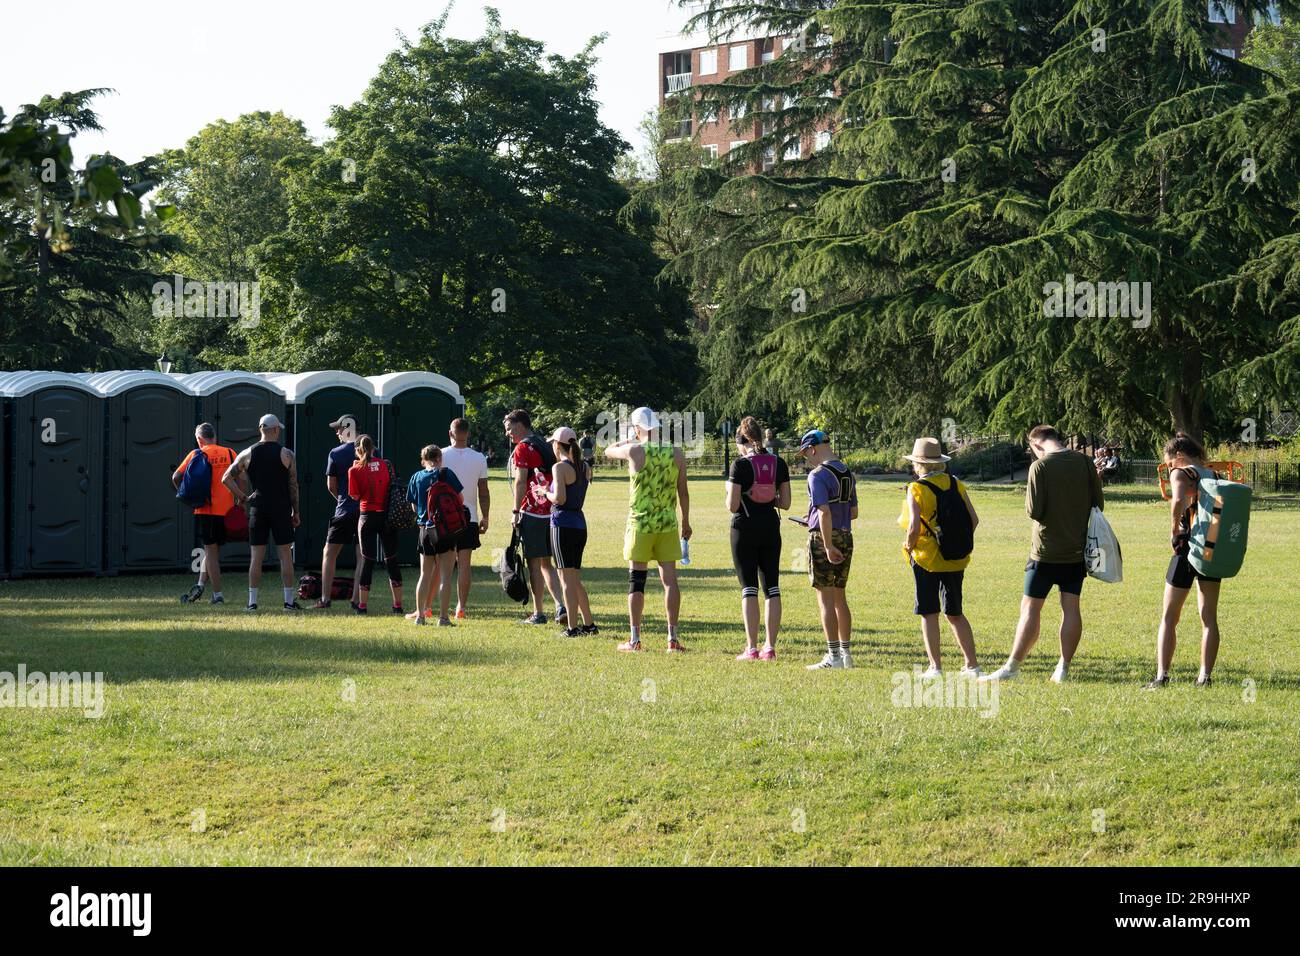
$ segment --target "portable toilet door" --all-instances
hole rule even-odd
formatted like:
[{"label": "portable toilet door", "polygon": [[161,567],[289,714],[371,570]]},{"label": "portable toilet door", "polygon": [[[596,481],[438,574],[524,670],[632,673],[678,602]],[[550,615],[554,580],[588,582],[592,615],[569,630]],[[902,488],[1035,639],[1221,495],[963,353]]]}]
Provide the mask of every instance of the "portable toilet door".
[{"label": "portable toilet door", "polygon": [[5,383],[15,373],[0,373],[0,580],[9,577],[9,569],[12,520],[11,504],[8,494],[10,484],[9,472],[13,458],[11,447],[12,429],[11,400],[3,396]]},{"label": "portable toilet door", "polygon": [[[356,419],[356,435],[369,434],[379,442],[377,411],[374,405],[374,389],[366,379],[345,371],[326,370],[300,373],[266,373],[262,376],[281,389],[286,397],[287,445],[294,451],[297,462],[302,519],[296,535],[295,561],[298,565],[311,569],[320,568],[325,537],[338,502],[327,488],[326,467],[329,453],[339,442],[329,424],[346,415]],[[356,567],[355,546],[350,542],[341,549],[339,567]],[[380,442],[380,454],[388,455]]]},{"label": "portable toilet door", "polygon": [[[444,376],[428,372],[409,371],[369,377],[369,381],[374,388],[379,414],[379,441],[386,457],[391,460],[400,479],[404,482],[420,467],[420,452],[427,444],[448,445],[450,423],[463,413],[464,399],[457,384]],[[417,563],[415,534],[405,534],[400,537],[399,556],[404,563]]]},{"label": "portable toilet door", "polygon": [[194,540],[192,509],[178,500],[170,478],[195,445],[194,432],[196,396],[176,377],[152,371],[123,371],[94,374],[87,380],[105,397],[108,441],[105,517],[105,571],[154,570],[184,571],[192,568]]},{"label": "portable toilet door", "polygon": [[[258,424],[263,415],[270,413],[284,422],[286,415],[284,392],[263,376],[241,371],[207,371],[176,376],[177,380],[196,395],[196,413],[194,425],[204,422],[213,423],[219,443],[240,453],[260,440]],[[246,542],[231,542],[221,548],[221,563],[223,568],[248,567],[249,547]],[[268,548],[263,565],[268,567],[279,563],[275,548]]]},{"label": "portable toilet door", "polygon": [[0,383],[0,394],[10,402],[12,465],[10,472],[11,534],[10,574],[15,578],[30,573],[100,573],[103,566],[103,530],[105,414],[103,398],[92,385],[77,376],[51,372],[14,373]]}]

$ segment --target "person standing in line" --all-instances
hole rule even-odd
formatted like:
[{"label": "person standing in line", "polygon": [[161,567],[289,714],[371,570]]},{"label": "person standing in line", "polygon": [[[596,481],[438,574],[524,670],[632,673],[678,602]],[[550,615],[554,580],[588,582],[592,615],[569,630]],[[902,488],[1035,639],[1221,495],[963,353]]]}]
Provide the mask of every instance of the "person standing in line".
[{"label": "person standing in line", "polygon": [[798,455],[806,460],[808,469],[807,484],[810,505],[806,521],[809,534],[809,563],[811,584],[816,590],[827,652],[819,662],[807,666],[808,670],[852,669],[851,642],[852,620],[846,594],[853,551],[852,521],[858,517],[858,502],[855,479],[850,470],[835,456],[826,433],[818,428],[805,433],[800,440]]},{"label": "person standing in line", "polygon": [[[779,583],[781,553],[780,510],[790,509],[792,494],[788,467],[782,459],[765,448],[763,434],[756,419],[749,415],[742,420],[735,436],[739,457],[732,463],[726,487],[726,505],[732,514],[730,536],[733,563],[741,586],[743,615],[747,647],[736,660],[773,660],[782,611]],[[765,601],[766,639],[761,651],[758,646],[760,577]]]},{"label": "person standing in line", "polygon": [[[624,557],[629,563],[629,606],[630,638],[616,648],[624,653],[642,651],[640,636],[649,561],[657,562],[663,588],[668,634],[668,653],[685,652],[678,636],[678,623],[681,601],[676,565],[682,551],[682,541],[689,541],[692,531],[689,521],[689,493],[684,454],[680,447],[662,444],[660,433],[661,423],[651,408],[639,407],[630,415],[634,435],[607,447],[606,457],[629,462],[630,494],[629,518],[625,534]],[[681,516],[680,532],[678,522],[679,507]]]},{"label": "person standing in line", "polygon": [[971,625],[963,613],[962,594],[964,571],[970,561],[970,554],[962,558],[948,559],[941,552],[937,534],[940,494],[948,494],[954,487],[968,516],[972,533],[979,520],[963,482],[945,472],[950,457],[942,453],[939,441],[929,436],[916,439],[912,453],[905,457],[912,465],[917,480],[908,484],[899,523],[905,530],[904,550],[913,573],[915,596],[914,613],[921,617],[921,629],[929,666],[921,678],[932,679],[942,676],[939,619],[941,607],[964,658],[961,676],[980,677]]},{"label": "person standing in line", "polygon": [[1103,488],[1092,459],[1066,447],[1060,433],[1051,425],[1036,425],[1028,434],[1028,446],[1036,458],[1029,470],[1025,509],[1032,523],[1030,556],[1026,566],[1021,611],[1011,654],[1005,664],[979,680],[1006,680],[1018,678],[1021,665],[1039,638],[1042,608],[1053,587],[1059,588],[1062,616],[1060,628],[1060,657],[1049,680],[1059,684],[1067,679],[1069,666],[1080,642],[1083,628],[1079,599],[1087,572],[1084,556],[1091,508],[1104,509]]},{"label": "person standing in line", "polygon": [[356,441],[357,459],[348,472],[348,494],[359,502],[358,543],[360,557],[358,578],[359,596],[355,611],[360,614],[368,614],[368,599],[374,567],[378,560],[377,545],[382,544],[392,597],[392,613],[403,614],[402,595],[403,582],[398,551],[398,534],[387,526],[387,512],[390,486],[394,476],[392,464],[376,454],[373,439],[368,435],[360,435]]},{"label": "person standing in line", "polygon": [[203,550],[198,580],[181,599],[181,603],[196,603],[204,592],[205,584],[210,582],[212,587],[211,604],[223,604],[220,559],[220,546],[227,542],[225,516],[234,506],[233,495],[223,482],[225,474],[237,456],[232,449],[216,444],[215,427],[209,423],[201,423],[195,430],[196,449],[189,453],[172,475],[173,486],[179,488],[186,471],[197,452],[202,452],[208,460],[211,474],[209,503],[193,509],[196,536]]},{"label": "person standing in line", "polygon": [[[301,521],[295,454],[281,444],[283,426],[274,414],[266,414],[259,421],[260,441],[239,454],[223,476],[223,483],[231,491],[236,503],[245,507],[248,515],[250,554],[248,611],[256,613],[266,548],[272,537],[277,547],[286,613],[302,611],[296,600],[292,550],[295,532]],[[245,491],[245,481],[251,490]]]},{"label": "person standing in line", "polygon": [[587,526],[582,510],[591,479],[590,467],[585,463],[577,437],[571,428],[561,427],[550,438],[557,460],[552,471],[552,479],[547,494],[553,505],[551,516],[551,547],[560,576],[566,607],[581,615],[583,624],[574,624],[563,631],[566,637],[574,637],[598,634],[598,628],[594,623],[586,590],[581,578],[581,564],[587,538]]},{"label": "person standing in line", "polygon": [[449,610],[454,568],[462,538],[460,533],[446,534],[439,533],[439,525],[447,526],[429,506],[430,489],[434,490],[435,505],[466,510],[462,496],[463,487],[456,473],[444,467],[444,452],[435,444],[430,444],[421,451],[422,470],[415,473],[408,482],[407,497],[416,515],[418,530],[417,551],[420,557],[420,575],[417,584],[416,611],[406,617],[424,625],[432,615],[433,594],[435,587],[439,588],[440,606],[439,626],[452,626]]},{"label": "person standing in line", "polygon": [[579,442],[581,451],[582,459],[588,470],[593,476],[596,464],[595,457],[595,440],[590,430],[585,429]]},{"label": "person standing in line", "polygon": [[[314,605],[315,610],[329,608],[339,555],[347,542],[357,542],[360,511],[358,501],[349,494],[348,474],[356,459],[356,417],[346,413],[329,424],[339,442],[327,455],[326,482],[329,493],[336,498],[336,508],[328,527],[322,556],[321,595]],[[358,602],[358,579],[354,576],[350,604],[355,609]]]},{"label": "person standing in line", "polygon": [[555,456],[550,444],[533,432],[529,413],[521,408],[507,414],[503,420],[505,433],[515,445],[510,459],[514,472],[514,499],[513,524],[518,529],[529,571],[534,613],[522,621],[527,625],[542,625],[547,622],[543,600],[544,589],[549,591],[556,605],[555,623],[567,626],[568,618],[563,601],[559,577],[552,562],[550,539],[550,516],[553,505],[547,496]]},{"label": "person standing in line", "polygon": [[481,536],[487,533],[489,525],[490,497],[487,459],[483,454],[469,447],[469,422],[462,417],[452,422],[449,431],[450,445],[442,450],[442,467],[455,475],[461,487],[456,490],[465,490],[465,502],[469,512],[469,522],[459,534],[454,547],[454,558],[457,571],[457,604],[454,617],[458,620],[465,620],[472,577],[471,563],[473,552],[481,546]]},{"label": "person standing in line", "polygon": [[1194,583],[1197,587],[1202,634],[1200,670],[1194,686],[1201,688],[1210,686],[1220,644],[1220,635],[1217,613],[1222,579],[1200,575],[1189,561],[1192,518],[1196,511],[1201,478],[1214,478],[1215,473],[1206,463],[1206,452],[1201,443],[1180,431],[1164,445],[1163,454],[1170,476],[1171,544],[1173,552],[1167,572],[1162,617],[1157,636],[1157,670],[1155,678],[1145,685],[1144,690],[1158,690],[1167,686],[1177,641],[1177,629],[1182,610]]}]

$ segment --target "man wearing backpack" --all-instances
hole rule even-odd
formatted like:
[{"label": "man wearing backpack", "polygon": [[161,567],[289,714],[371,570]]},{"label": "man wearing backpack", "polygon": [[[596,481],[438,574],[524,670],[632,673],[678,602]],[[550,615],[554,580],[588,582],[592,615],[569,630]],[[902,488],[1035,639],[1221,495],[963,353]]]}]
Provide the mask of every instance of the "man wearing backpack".
[{"label": "man wearing backpack", "polygon": [[810,580],[817,593],[827,652],[821,661],[806,667],[810,670],[845,669],[853,667],[850,647],[852,622],[846,594],[853,550],[852,521],[857,518],[858,503],[855,478],[847,467],[835,457],[826,432],[814,428],[801,437],[798,455],[805,458],[809,469],[807,479],[810,504],[806,522],[809,533]]},{"label": "man wearing backpack", "polygon": [[[181,599],[181,603],[194,603],[203,595],[206,582],[212,584],[211,604],[224,604],[221,581],[220,546],[226,542],[225,516],[234,506],[233,495],[223,483],[224,475],[237,456],[232,449],[216,444],[215,427],[209,423],[202,423],[195,430],[196,449],[191,451],[172,475],[173,486],[183,493],[189,490],[181,485],[193,467],[192,478],[207,486],[192,493],[191,502],[196,502],[203,496],[204,503],[193,505],[195,533],[204,552],[197,581]],[[199,472],[204,470],[208,473],[205,480]]]},{"label": "man wearing backpack", "polygon": [[[345,414],[329,424],[340,443],[327,454],[326,485],[330,494],[336,497],[336,508],[328,527],[323,550],[321,581],[321,595],[314,605],[315,609],[325,609],[330,607],[337,562],[343,547],[349,543],[357,544],[360,513],[359,501],[349,494],[349,471],[356,460],[357,418],[350,414]],[[355,609],[359,599],[359,575],[354,575],[350,605]]]},{"label": "man wearing backpack", "polygon": [[462,497],[463,485],[454,471],[444,465],[444,451],[434,443],[421,449],[422,470],[412,476],[408,483],[407,498],[416,514],[418,530],[417,546],[421,567],[417,588],[415,623],[422,626],[432,614],[432,594],[435,586],[440,586],[440,608],[439,627],[452,625],[449,613],[451,592],[455,585],[453,571],[465,530],[469,525],[469,516]]},{"label": "man wearing backpack", "polygon": [[1018,678],[1021,664],[1039,638],[1042,606],[1054,586],[1059,588],[1063,616],[1060,631],[1061,655],[1050,679],[1057,684],[1066,681],[1069,667],[1082,635],[1080,596],[1087,570],[1084,556],[1091,508],[1104,509],[1102,486],[1092,459],[1066,447],[1060,433],[1050,425],[1038,425],[1028,433],[1028,446],[1036,458],[1029,470],[1025,509],[1032,522],[1030,557],[1027,564],[1020,617],[1011,654],[1006,663],[980,680],[1004,680]]},{"label": "man wearing backpack", "polygon": [[940,635],[938,619],[941,607],[965,660],[961,675],[979,677],[972,629],[962,610],[962,589],[964,573],[973,550],[973,533],[979,522],[963,482],[945,473],[950,456],[942,454],[940,443],[931,436],[916,439],[912,453],[904,457],[912,463],[917,479],[909,484],[899,522],[906,532],[903,548],[913,572],[915,591],[914,613],[921,617],[921,626],[929,667],[922,675],[923,680],[941,677]]},{"label": "man wearing backpack", "polygon": [[516,408],[505,416],[503,422],[505,433],[515,445],[510,459],[513,472],[514,506],[512,520],[519,533],[529,570],[534,613],[522,622],[531,625],[545,624],[543,583],[556,604],[554,620],[558,624],[567,624],[567,613],[563,603],[560,582],[552,561],[550,538],[550,519],[552,504],[547,495],[556,458],[550,444],[533,432],[529,412]]}]

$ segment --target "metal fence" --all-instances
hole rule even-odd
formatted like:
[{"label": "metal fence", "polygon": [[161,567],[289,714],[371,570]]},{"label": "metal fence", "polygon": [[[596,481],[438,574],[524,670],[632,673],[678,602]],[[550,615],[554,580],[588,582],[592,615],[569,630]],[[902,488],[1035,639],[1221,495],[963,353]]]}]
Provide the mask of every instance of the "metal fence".
[{"label": "metal fence", "polygon": [[[1271,493],[1300,493],[1300,461],[1256,461],[1244,463],[1245,479],[1256,492]],[[1125,460],[1121,466],[1120,481],[1143,484],[1148,483],[1155,484],[1158,480],[1157,471],[1161,461],[1149,459]]]}]

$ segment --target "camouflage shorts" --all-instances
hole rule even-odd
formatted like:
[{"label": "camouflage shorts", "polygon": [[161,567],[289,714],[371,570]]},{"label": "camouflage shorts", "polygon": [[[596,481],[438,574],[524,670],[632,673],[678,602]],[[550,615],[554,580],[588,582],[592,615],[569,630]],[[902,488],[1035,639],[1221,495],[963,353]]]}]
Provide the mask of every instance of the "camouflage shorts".
[{"label": "camouflage shorts", "polygon": [[848,580],[853,550],[853,539],[851,530],[836,529],[831,532],[832,544],[843,553],[843,563],[832,564],[826,553],[820,532],[810,533],[809,538],[810,562],[809,567],[811,584],[815,588],[846,588]]}]

